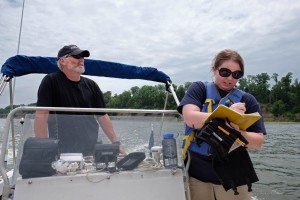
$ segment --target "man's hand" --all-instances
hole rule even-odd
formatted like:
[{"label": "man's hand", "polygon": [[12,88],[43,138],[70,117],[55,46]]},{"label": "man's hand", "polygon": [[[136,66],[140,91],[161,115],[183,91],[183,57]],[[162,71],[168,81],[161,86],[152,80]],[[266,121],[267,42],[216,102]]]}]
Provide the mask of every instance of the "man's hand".
[{"label": "man's hand", "polygon": [[124,148],[120,146],[119,150],[119,154],[127,155],[126,154],[125,149]]}]

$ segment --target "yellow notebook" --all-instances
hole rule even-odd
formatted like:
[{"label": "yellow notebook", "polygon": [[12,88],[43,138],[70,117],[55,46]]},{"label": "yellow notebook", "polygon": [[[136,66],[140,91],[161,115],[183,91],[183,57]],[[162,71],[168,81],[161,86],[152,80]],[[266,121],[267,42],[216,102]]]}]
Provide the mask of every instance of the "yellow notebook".
[{"label": "yellow notebook", "polygon": [[236,124],[240,127],[241,130],[245,130],[261,118],[261,116],[258,112],[249,114],[241,114],[223,105],[219,105],[212,113],[208,119],[207,118],[206,122],[216,118],[225,119]]}]

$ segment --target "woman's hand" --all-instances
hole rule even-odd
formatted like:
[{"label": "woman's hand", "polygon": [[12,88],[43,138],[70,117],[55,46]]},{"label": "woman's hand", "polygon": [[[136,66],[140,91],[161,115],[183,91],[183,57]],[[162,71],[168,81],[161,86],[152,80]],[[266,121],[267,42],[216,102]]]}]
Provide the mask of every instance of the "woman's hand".
[{"label": "woman's hand", "polygon": [[241,114],[244,114],[246,111],[245,103],[244,103],[238,102],[240,103],[235,103],[230,106],[230,110],[231,109]]},{"label": "woman's hand", "polygon": [[241,132],[240,128],[239,127],[239,126],[232,122],[229,122],[229,126],[238,131]]},{"label": "woman's hand", "polygon": [[264,142],[264,137],[263,133],[252,132],[248,132],[240,129],[239,126],[231,122],[230,121],[230,126],[241,133],[244,138],[248,141],[247,147],[253,149],[260,149]]}]

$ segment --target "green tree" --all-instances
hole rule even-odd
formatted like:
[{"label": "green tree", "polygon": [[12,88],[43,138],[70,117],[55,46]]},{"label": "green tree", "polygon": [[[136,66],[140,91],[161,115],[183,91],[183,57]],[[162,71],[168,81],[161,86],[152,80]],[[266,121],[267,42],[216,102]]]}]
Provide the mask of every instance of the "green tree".
[{"label": "green tree", "polygon": [[256,97],[259,101],[261,103],[268,103],[269,99],[269,95],[270,93],[269,88],[270,86],[268,82],[270,80],[270,76],[266,73],[262,73],[255,76],[249,75],[245,78],[240,79],[238,88],[245,91],[250,93]]},{"label": "green tree", "polygon": [[286,111],[284,102],[281,100],[277,101],[272,105],[272,111],[271,111],[275,117],[277,117],[283,115]]},{"label": "green tree", "polygon": [[153,109],[162,109],[164,104],[165,94],[165,90],[164,86],[142,86],[138,92],[134,97],[133,95],[135,106],[136,108]]},{"label": "green tree", "polygon": [[111,97],[111,91],[106,91],[108,92],[103,93],[103,94],[104,101],[107,105],[109,101],[110,103]]},{"label": "green tree", "polygon": [[271,93],[272,99],[276,102],[280,100],[285,103],[286,106],[285,106],[287,110],[291,109],[293,106],[291,103],[292,94],[290,92],[291,90],[292,74],[290,71],[286,76],[282,77],[280,81],[277,82],[272,88]]},{"label": "green tree", "polygon": [[280,76],[276,73],[273,73],[271,77],[275,82],[276,85],[278,82],[278,76]]},{"label": "green tree", "polygon": [[110,100],[107,105],[107,107],[112,108],[133,108],[131,104],[132,100],[131,99],[131,92],[129,91],[125,91],[119,95],[115,94],[114,96],[110,98]]},{"label": "green tree", "polygon": [[297,78],[294,83],[291,87],[290,93],[291,103],[293,106],[292,110],[290,110],[294,113],[300,113],[300,84]]}]

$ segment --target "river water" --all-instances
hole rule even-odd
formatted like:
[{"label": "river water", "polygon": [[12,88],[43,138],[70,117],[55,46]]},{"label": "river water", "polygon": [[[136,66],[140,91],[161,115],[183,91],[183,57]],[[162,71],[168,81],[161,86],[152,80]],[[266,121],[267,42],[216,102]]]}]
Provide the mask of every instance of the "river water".
[{"label": "river water", "polygon": [[[260,181],[253,185],[253,200],[293,200],[300,199],[300,123],[266,123],[267,135],[262,150],[250,150],[249,152],[256,171]],[[161,126],[161,118],[149,118],[146,120],[137,118],[121,120],[117,118],[112,121],[117,134],[128,153],[133,151],[146,149],[151,131],[151,127],[155,127],[153,129],[155,141],[155,145],[161,145],[161,133],[168,132],[172,132],[178,135],[177,143],[180,143],[183,132],[177,130],[183,130],[183,123],[179,122],[175,119],[169,119]],[[0,135],[2,135],[5,121],[4,119],[0,119]],[[18,122],[15,127],[17,134],[21,130]],[[100,133],[104,143],[107,139]]]},{"label": "river water", "polygon": [[266,123],[267,134],[265,142],[262,149],[258,151],[251,151],[251,157],[260,181],[254,184],[254,193],[259,199],[270,200],[288,200],[300,199],[300,128],[300,124],[284,123]]}]

